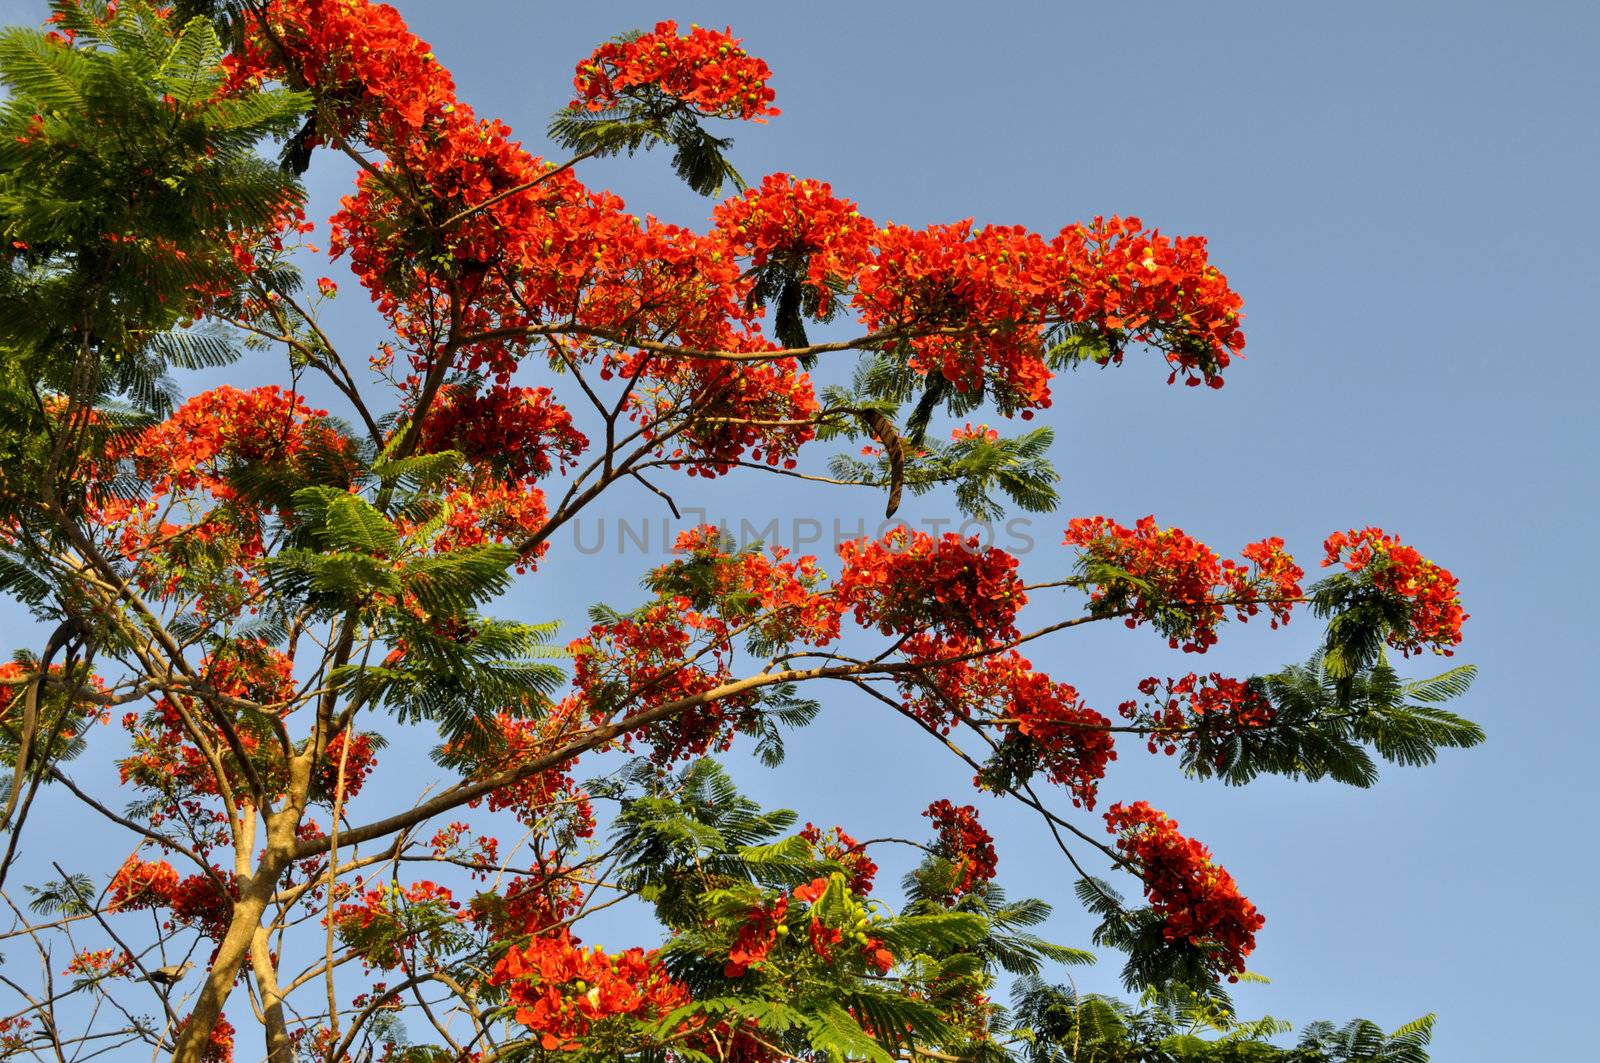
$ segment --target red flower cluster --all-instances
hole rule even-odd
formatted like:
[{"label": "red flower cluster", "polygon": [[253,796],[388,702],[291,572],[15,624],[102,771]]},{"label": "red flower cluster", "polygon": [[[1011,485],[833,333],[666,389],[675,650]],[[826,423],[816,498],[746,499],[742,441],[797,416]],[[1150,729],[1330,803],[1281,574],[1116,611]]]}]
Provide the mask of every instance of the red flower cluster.
[{"label": "red flower cluster", "polygon": [[[176,694],[159,699],[142,717],[129,712],[122,721],[133,740],[132,754],[119,762],[121,781],[149,788],[163,798],[153,813],[155,823],[177,813],[180,801],[190,819],[201,814],[201,807],[193,798],[217,795],[219,789],[211,761],[193,741],[183,719],[186,713],[192,725],[204,729],[211,746],[219,751],[234,787],[247,785],[233,748],[220,728],[211,723],[209,711],[194,697]],[[267,711],[285,713],[296,690],[290,659],[284,653],[258,640],[238,639],[225,644],[201,660],[199,674],[203,681],[220,695],[255,703]],[[251,760],[260,778],[279,785],[285,783],[284,764],[276,754],[277,746],[260,714],[236,712],[232,726],[240,751]],[[210,810],[219,825],[226,820],[220,811]]]},{"label": "red flower cluster", "polygon": [[979,824],[976,810],[972,805],[954,806],[949,800],[941,799],[931,804],[922,814],[930,819],[938,835],[933,850],[951,862],[957,874],[954,892],[958,896],[975,892],[996,876],[997,859],[992,836]]},{"label": "red flower cluster", "polygon": [[165,861],[145,862],[135,855],[129,857],[114,876],[110,888],[107,910],[115,912],[166,908],[170,910],[175,923],[195,929],[214,941],[220,942],[231,920],[233,897],[232,875],[218,871],[218,875],[229,888],[225,893],[211,876],[197,874],[183,878]]},{"label": "red flower cluster", "polygon": [[849,541],[838,546],[844,569],[833,587],[842,606],[853,606],[856,622],[888,634],[934,633],[948,640],[1000,642],[1018,638],[1015,615],[1028,600],[1013,556],[995,547],[982,548],[977,537],[964,538],[949,532],[938,539],[901,525],[880,539]]},{"label": "red flower cluster", "polygon": [[109,892],[108,911],[133,911],[168,906],[181,878],[167,861],[143,861],[131,855],[113,877]]},{"label": "red flower cluster", "polygon": [[293,661],[288,655],[258,639],[235,639],[203,659],[201,673],[206,683],[225,696],[253,701],[263,706],[281,706],[292,698],[296,690],[293,674]]},{"label": "red flower cluster", "polygon": [[523,482],[548,476],[556,465],[565,470],[588,446],[587,438],[573,427],[570,413],[551,398],[551,389],[496,385],[482,390],[455,388],[442,392],[431,406],[421,434],[420,452],[429,453],[450,449],[461,452],[469,463],[488,466],[510,480]]},{"label": "red flower cluster", "polygon": [[[877,970],[881,975],[892,968],[895,958],[882,941],[865,932],[871,921],[863,916],[863,909],[854,899],[844,874],[836,871],[831,877],[820,877],[792,890],[791,897],[810,906],[809,941],[812,952],[828,964],[851,956]],[[831,889],[843,891],[841,910],[844,916],[843,923],[830,923],[820,902]],[[836,955],[835,949],[848,939],[856,945],[856,952]]]},{"label": "red flower cluster", "polygon": [[[592,627],[588,636],[574,641],[569,648],[574,656],[574,685],[581,703],[596,723],[610,722],[614,717],[631,715],[659,704],[681,700],[710,691],[731,675],[731,646],[713,638],[703,655],[692,651],[693,632],[724,629],[721,620],[695,612],[686,598],[654,603],[633,615]],[[738,727],[749,722],[756,709],[752,696],[720,698],[652,724],[641,732],[654,748],[653,758],[662,763],[701,756],[711,749],[727,750]],[[621,737],[622,748],[632,749],[633,733]]]},{"label": "red flower cluster", "polygon": [[1448,570],[1426,559],[1415,549],[1378,527],[1332,534],[1324,543],[1326,554],[1321,566],[1327,567],[1340,563],[1350,572],[1363,575],[1378,590],[1407,600],[1410,607],[1408,631],[1389,633],[1388,642],[1407,656],[1427,648],[1446,656],[1453,655],[1453,647],[1462,641],[1462,625],[1469,615],[1464,612],[1458,594],[1458,579]]},{"label": "red flower cluster", "polygon": [[757,120],[781,113],[770,105],[775,93],[766,84],[772,73],[764,61],[748,55],[729,31],[719,32],[692,25],[688,36],[679,36],[676,21],[660,21],[651,33],[603,45],[577,66],[574,84],[577,97],[570,106],[599,110],[616,107],[631,89],[652,88],[683,102],[696,112],[706,116]]},{"label": "red flower cluster", "polygon": [[999,431],[983,424],[975,427],[969,422],[960,427],[952,429],[951,438],[952,442],[961,442],[969,440],[992,443],[999,439]]},{"label": "red flower cluster", "polygon": [[[947,734],[956,720],[1003,728],[1005,737],[1002,750],[1012,771],[1023,774],[1043,770],[1050,782],[1067,787],[1075,804],[1094,808],[1098,783],[1116,755],[1108,718],[1088,707],[1074,688],[1033,670],[1030,660],[1012,651],[963,661],[929,664],[919,680],[903,684],[905,711],[931,728]],[[949,651],[943,646],[920,636],[907,641],[905,651],[910,660],[944,661]]]},{"label": "red flower cluster", "polygon": [[781,895],[771,905],[758,906],[751,911],[742,925],[730,950],[724,969],[725,978],[739,978],[752,966],[758,965],[765,960],[780,937],[787,934],[785,923],[790,898]]},{"label": "red flower cluster", "polygon": [[[430,916],[450,924],[467,920],[467,916],[449,889],[424,879],[404,887],[387,884],[360,894],[358,901],[338,905],[331,913],[331,924],[346,941],[364,948],[363,962],[388,971],[399,967],[403,961],[403,950],[412,947],[417,936],[431,932],[430,920],[412,916],[403,922],[398,908],[422,909]],[[373,926],[381,926],[386,932],[373,935]],[[402,933],[405,927],[415,928],[412,932]]]},{"label": "red flower cluster", "polygon": [[1207,258],[1202,237],[1171,239],[1144,229],[1138,218],[1115,218],[1066,227],[1051,241],[1019,227],[986,227],[975,232],[969,222],[917,231],[891,225],[878,232],[873,263],[860,273],[854,303],[870,328],[914,331],[941,329],[946,334],[912,339],[913,365],[925,372],[938,371],[961,390],[973,390],[987,378],[1003,411],[1049,406],[1049,374],[1040,357],[1044,324],[1066,324],[1094,331],[1105,340],[1103,360],[1121,362],[1123,345],[1130,339],[1161,349],[1174,369],[1170,378],[1221,387],[1221,372],[1245,343],[1239,327],[1241,301]]},{"label": "red flower cluster", "polygon": [[106,977],[129,973],[133,967],[132,959],[128,954],[117,949],[109,948],[98,950],[81,949],[62,972],[64,976],[78,975],[90,978]]},{"label": "red flower cluster", "polygon": [[1227,574],[1236,598],[1245,604],[1238,606],[1244,615],[1253,617],[1264,603],[1272,616],[1271,626],[1274,630],[1281,624],[1288,623],[1293,605],[1304,595],[1299,582],[1305,573],[1284,549],[1284,541],[1280,536],[1245,545],[1240,554],[1255,566],[1253,579],[1248,578],[1245,570],[1236,567]]},{"label": "red flower cluster", "polygon": [[236,1029],[220,1014],[209,1035],[201,1053],[202,1063],[232,1063]]},{"label": "red flower cluster", "polygon": [[[514,783],[496,788],[485,797],[490,811],[511,810],[526,826],[552,828],[558,821],[577,838],[592,837],[595,822],[589,796],[564,770],[553,769],[532,774]],[[484,743],[488,752],[477,757],[470,774],[482,777],[547,754],[559,745],[565,728],[572,719],[574,707],[569,700],[557,706],[542,718],[519,718],[506,713],[497,714],[493,725],[499,732]]]},{"label": "red flower cluster", "polygon": [[[200,586],[198,610],[219,614],[238,611],[244,598],[258,587],[253,562],[263,554],[263,522],[268,513],[258,503],[242,504],[231,477],[244,468],[302,473],[309,453],[338,456],[349,448],[324,420],[325,412],[308,408],[296,394],[271,386],[242,391],[225,385],[189,399],[166,420],[144,431],[107,457],[128,460],[143,483],[144,498],[110,497],[91,508],[90,519],[114,535],[111,550],[137,566],[135,578],[142,589],[164,597],[175,593],[182,578]],[[218,573],[196,565],[191,547],[201,547],[226,561]],[[186,525],[167,519],[179,512],[191,519]],[[209,583],[200,584],[202,570],[209,576]]]},{"label": "red flower cluster", "polygon": [[191,397],[165,421],[143,432],[131,450],[138,474],[150,481],[152,498],[174,491],[192,492],[203,489],[220,500],[235,497],[227,475],[238,468],[283,465],[305,446],[304,432],[307,421],[326,417],[326,411],[310,409],[298,396],[271,385],[244,391],[225,385]]},{"label": "red flower cluster", "polygon": [[[799,372],[797,364],[789,359],[755,363],[698,358],[659,359],[641,356],[619,361],[614,372],[622,377],[640,373],[651,385],[634,396],[632,415],[635,420],[666,421],[692,408],[697,417],[675,437],[679,444],[667,455],[673,468],[685,468],[689,475],[710,478],[725,474],[745,459],[772,467],[795,468],[800,448],[816,436],[809,421],[819,410],[809,375]],[[731,336],[719,342],[730,342],[737,349],[766,349],[769,345]]]},{"label": "red flower cluster", "polygon": [[1142,716],[1135,701],[1124,701],[1118,710],[1127,719],[1141,721],[1151,728],[1147,744],[1150,753],[1162,752],[1172,756],[1186,736],[1198,737],[1201,732],[1210,737],[1268,727],[1276,712],[1267,697],[1247,682],[1213,672],[1208,675],[1193,673],[1163,681],[1151,676],[1138,683],[1140,692],[1153,700]]},{"label": "red flower cluster", "polygon": [[1176,822],[1142,800],[1130,806],[1114,804],[1105,815],[1109,831],[1118,835],[1117,847],[1139,865],[1150,904],[1163,921],[1163,933],[1168,941],[1183,941],[1212,952],[1207,966],[1235,982],[1255,944],[1255,933],[1266,922],[1250,901],[1239,893],[1231,874],[1211,861],[1211,853],[1204,845],[1179,833]]},{"label": "red flower cluster", "polygon": [[[195,797],[217,795],[218,786],[209,761],[198,747],[187,740],[178,704],[165,698],[142,717],[128,712],[121,722],[132,738],[133,751],[119,762],[119,781],[125,785],[131,783],[167,797],[151,816],[154,824],[178,814],[180,807],[190,815],[201,811]],[[259,744],[250,732],[240,732],[240,743],[249,752]],[[225,763],[231,777],[235,774],[236,764]],[[219,825],[225,818],[219,810],[214,815]],[[192,711],[193,703],[182,698],[182,704]]]},{"label": "red flower cluster", "polygon": [[1069,305],[1076,320],[1093,321],[1105,329],[1125,331],[1135,339],[1164,350],[1172,370],[1168,383],[1182,376],[1186,384],[1222,387],[1221,372],[1246,344],[1240,327],[1242,299],[1229,288],[1226,278],[1209,263],[1204,237],[1167,238],[1155,230],[1145,231],[1138,217],[1096,219],[1088,225],[1067,226],[1052,245],[1071,264]]},{"label": "red flower cluster", "polygon": [[[6,723],[13,733],[20,733],[20,721],[8,719],[24,697],[27,686],[22,680],[36,674],[36,666],[29,666],[13,660],[0,663],[0,722]],[[55,738],[64,743],[68,743],[81,734],[90,722],[98,718],[102,722],[107,722],[100,707],[88,699],[82,699],[70,704],[52,705],[47,719],[60,722]],[[95,692],[104,691],[104,681],[98,676],[91,674],[86,677],[87,689]],[[60,664],[51,664],[47,675],[52,679],[59,679],[67,673]],[[47,687],[41,696],[48,701],[58,698],[65,702],[64,695],[52,695]],[[45,739],[41,733],[39,740]]]},{"label": "red flower cluster", "polygon": [[[327,136],[367,141],[419,191],[409,195],[384,176],[365,172],[334,222],[334,252],[351,251],[352,265],[402,340],[415,348],[412,363],[421,372],[443,355],[443,329],[452,328],[455,368],[488,371],[504,385],[531,340],[527,330],[572,317],[602,334],[676,336],[691,348],[762,350],[768,346],[741,323],[747,319],[739,268],[719,243],[679,228],[626,215],[617,196],[587,191],[569,171],[556,172],[512,141],[505,126],[475,119],[425,45],[411,36],[392,9],[355,0],[285,0],[272,8],[271,34],[256,33],[240,75],[283,76],[276,44],[320,94],[340,102]],[[728,417],[708,439],[688,438],[682,456],[722,472],[755,442],[769,439],[755,460],[780,458],[810,435],[793,430],[769,431],[749,421],[798,419],[814,408],[809,382],[784,363],[741,374],[723,362],[647,358],[606,367],[655,382],[669,408],[685,402]],[[709,44],[715,53],[724,46],[699,32],[671,50],[688,64],[678,73],[717,80],[726,72],[699,64],[692,54]],[[588,360],[594,348],[552,337],[557,358]],[[419,210],[435,220],[413,225]]]},{"label": "red flower cluster", "polygon": [[540,1035],[545,1050],[573,1050],[594,1024],[621,1016],[647,1023],[688,1002],[689,992],[660,966],[657,952],[634,948],[611,957],[597,948],[581,949],[565,929],[558,934],[536,937],[524,947],[510,949],[493,970],[491,984],[507,986],[509,1002],[515,1007],[516,1020]]},{"label": "red flower cluster", "polygon": [[846,884],[852,893],[863,895],[870,894],[879,868],[858,842],[837,825],[827,832],[808,822],[799,834],[811,847],[814,854],[821,858],[839,864],[846,876]]},{"label": "red flower cluster", "polygon": [[1006,742],[1014,745],[1027,738],[1039,752],[1040,764],[1049,780],[1070,790],[1074,804],[1092,809],[1095,805],[1098,783],[1104,776],[1108,763],[1116,757],[1109,719],[1088,707],[1074,688],[1033,670],[1027,659],[1009,654],[986,668],[989,681],[997,681],[1009,700],[1013,723]]},{"label": "red flower cluster", "polygon": [[656,593],[684,600],[697,612],[715,615],[727,627],[718,634],[740,629],[753,629],[774,645],[799,641],[820,647],[837,640],[840,627],[839,606],[819,589],[823,574],[810,554],[789,561],[787,549],[773,546],[766,555],[753,548],[735,550],[715,525],[704,525],[681,532],[673,548],[680,557],[654,570],[646,582]]},{"label": "red flower cluster", "polygon": [[[267,7],[264,23],[251,16],[241,49],[229,61],[233,85],[280,77],[312,89],[324,105],[318,137],[348,144],[365,141],[410,178],[421,201],[400,203],[391,179],[365,172],[333,221],[333,253],[352,252],[352,266],[402,338],[429,349],[447,284],[452,275],[472,280],[478,297],[467,308],[466,326],[492,324],[497,310],[512,311],[514,302],[502,282],[488,283],[490,267],[507,264],[508,233],[523,233],[531,216],[544,214],[545,195],[529,192],[457,225],[448,235],[409,223],[420,208],[441,218],[539,176],[547,168],[509,139],[505,125],[478,120],[456,97],[454,83],[426,43],[413,36],[393,7],[361,0],[277,0]],[[461,351],[466,368],[488,364],[503,383],[516,363],[505,343],[492,343]],[[586,198],[576,180],[565,174],[548,190],[557,200]],[[456,264],[437,272],[441,249],[426,242],[445,238],[444,259]],[[512,312],[514,322],[528,323],[528,317]]]},{"label": "red flower cluster", "polygon": [[878,231],[873,262],[859,273],[853,304],[871,331],[945,332],[910,340],[913,367],[924,373],[939,373],[960,391],[980,391],[987,382],[1004,412],[1049,406],[1049,372],[1042,359],[1042,320],[1060,300],[1062,288],[1059,263],[1042,238],[1019,227],[986,227],[974,233],[970,221],[918,230],[892,225]]},{"label": "red flower cluster", "polygon": [[366,734],[356,734],[345,753],[346,732],[340,732],[328,742],[323,760],[316,768],[318,786],[331,803],[340,779],[340,765],[343,758],[343,800],[347,802],[357,796],[376,763],[376,754],[372,737]]},{"label": "red flower cluster", "polygon": [[[786,551],[735,550],[712,525],[684,531],[675,546],[681,557],[656,569],[647,580],[657,599],[631,614],[596,625],[573,645],[577,697],[595,723],[607,723],[657,705],[700,695],[732,679],[737,640],[768,647],[802,642],[821,647],[838,639],[841,612],[853,603],[863,621],[879,619],[886,600],[924,611],[926,620],[972,628],[969,610],[977,610],[979,623],[995,617],[996,637],[1005,637],[1013,610],[1023,601],[1013,559],[999,551],[971,552],[953,535],[940,543],[899,530],[885,542],[908,547],[896,554],[883,543],[849,544],[846,575],[829,590],[820,589],[822,575],[811,556],[789,560]],[[728,748],[735,733],[756,723],[758,708],[754,694],[721,698],[651,724],[637,732],[654,746],[654,756],[663,763]],[[927,602],[905,583],[916,574],[934,588],[944,601]],[[624,735],[620,744],[630,749],[635,735]],[[911,624],[914,618],[898,614],[893,622]]]},{"label": "red flower cluster", "polygon": [[1125,613],[1129,629],[1147,621],[1168,637],[1170,647],[1202,653],[1217,642],[1216,628],[1232,604],[1240,621],[1258,613],[1263,604],[1270,610],[1273,628],[1288,621],[1291,607],[1301,594],[1298,582],[1303,573],[1283,550],[1282,539],[1272,538],[1248,545],[1243,552],[1249,564],[1221,558],[1213,550],[1176,528],[1159,528],[1151,515],[1140,519],[1132,530],[1105,516],[1071,519],[1063,543],[1081,548],[1079,570],[1094,587],[1090,598],[1096,609],[1112,614]]},{"label": "red flower cluster", "polygon": [[25,1016],[0,1016],[0,1048],[8,1052],[23,1052],[33,1035],[29,1033],[33,1024],[33,1020]]},{"label": "red flower cluster", "polygon": [[572,874],[559,867],[551,867],[543,876],[531,878],[511,877],[500,890],[483,892],[474,897],[469,910],[469,917],[475,926],[487,930],[497,939],[546,934],[580,909],[585,899],[584,889]]},{"label": "red flower cluster", "polygon": [[766,176],[759,187],[754,187],[714,208],[714,233],[733,255],[749,259],[755,269],[777,260],[804,271],[806,281],[819,301],[819,309],[826,315],[836,286],[850,285],[872,257],[872,244],[877,228],[857,210],[855,202],[835,197],[829,184],[779,173]]},{"label": "red flower cluster", "polygon": [[[487,475],[451,489],[443,501],[447,511],[431,545],[434,553],[444,553],[489,542],[512,544],[519,547],[545,526],[548,518],[546,496],[539,487],[503,483]],[[548,542],[542,542],[519,555],[516,567],[519,572],[529,572],[548,550]],[[401,525],[404,531],[415,530],[413,526]]]},{"label": "red flower cluster", "polygon": [[499,840],[492,835],[478,834],[470,844],[465,837],[470,828],[468,823],[456,821],[437,831],[430,841],[433,858],[453,861],[469,868],[469,874],[472,879],[488,880],[500,863]]},{"label": "red flower cluster", "polygon": [[214,942],[220,943],[227,931],[232,918],[233,904],[237,890],[231,873],[219,874],[226,884],[226,889],[219,889],[218,883],[208,876],[200,874],[185,877],[178,885],[171,902],[171,910],[175,921],[180,925],[191,927]]}]

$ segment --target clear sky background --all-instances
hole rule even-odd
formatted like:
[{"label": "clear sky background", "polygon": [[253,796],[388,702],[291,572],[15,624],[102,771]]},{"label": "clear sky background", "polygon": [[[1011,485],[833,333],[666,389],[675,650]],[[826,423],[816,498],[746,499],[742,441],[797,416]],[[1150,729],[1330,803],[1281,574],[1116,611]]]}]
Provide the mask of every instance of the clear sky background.
[{"label": "clear sky background", "polygon": [[[504,118],[537,153],[547,115],[568,100],[573,63],[603,37],[665,18],[731,27],[774,68],[781,118],[736,130],[735,162],[750,179],[779,170],[828,180],[873,218],[915,225],[968,218],[1046,230],[1096,214],[1133,213],[1171,233],[1202,233],[1246,304],[1248,349],[1221,392],[1167,387],[1157,359],[1063,377],[1043,422],[1056,429],[1062,516],[1034,519],[1024,573],[1042,580],[1069,563],[1056,544],[1068,516],[1101,512],[1129,521],[1150,512],[1225,550],[1277,533],[1310,562],[1327,532],[1372,523],[1397,531],[1459,575],[1471,618],[1459,660],[1480,665],[1480,683],[1455,708],[1488,727],[1490,743],[1424,770],[1389,769],[1373,791],[1266,780],[1241,790],[1186,782],[1134,744],[1113,768],[1103,800],[1150,798],[1212,847],[1269,919],[1251,966],[1273,983],[1240,991],[1241,1008],[1302,1021],[1365,1015],[1391,1027],[1429,1010],[1440,1013],[1437,1060],[1584,1059],[1595,931],[1596,698],[1586,669],[1595,662],[1596,406],[1600,72],[1600,10],[1584,3],[987,3],[572,3],[411,0],[397,4],[481,114]],[[864,837],[921,832],[917,812],[938,795],[968,800],[967,772],[866,702],[837,698],[779,771],[739,770],[753,794]],[[1214,668],[1246,675],[1304,657],[1319,633],[1309,616],[1282,633],[1235,627],[1203,661],[1170,653],[1149,631],[1074,634],[1031,655],[1108,711],[1145,675]],[[518,615],[579,623],[589,602],[634,603],[637,578],[654,559],[635,550],[586,558],[558,535],[550,560],[510,603]],[[1086,944],[1090,923],[1070,897],[1070,872],[1037,820],[984,800],[1007,888],[1059,902],[1051,932],[1066,944]],[[733,520],[876,514],[881,497],[849,498],[757,477],[683,487],[678,500]],[[662,155],[581,170],[588,184],[616,189],[634,211],[702,226],[710,208],[675,183]],[[347,283],[337,322],[357,363],[380,337],[358,288]],[[311,178],[324,217],[349,173],[320,160]],[[660,502],[642,492],[613,502],[607,517],[661,520]],[[911,520],[955,516],[946,499],[908,502]],[[1110,956],[1079,984],[1112,991],[1119,961]],[[35,21],[43,4],[5,3],[6,22]],[[1072,603],[1052,598],[1029,608],[1040,621]]]}]

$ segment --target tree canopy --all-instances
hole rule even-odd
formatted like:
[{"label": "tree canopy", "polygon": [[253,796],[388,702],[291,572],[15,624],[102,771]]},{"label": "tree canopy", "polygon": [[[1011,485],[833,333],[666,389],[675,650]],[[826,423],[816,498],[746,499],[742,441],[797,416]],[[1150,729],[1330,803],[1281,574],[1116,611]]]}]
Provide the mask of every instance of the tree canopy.
[{"label": "tree canopy", "polygon": [[[1024,574],[1022,559],[981,540],[892,522],[906,493],[944,492],[973,519],[1059,510],[1049,429],[1024,427],[1071,368],[1157,362],[1170,383],[1220,388],[1244,345],[1242,303],[1198,236],[1169,236],[1133,217],[1096,218],[1046,234],[1004,226],[880,224],[812,177],[739,175],[729,127],[778,116],[768,67],[729,32],[665,23],[606,42],[579,63],[540,157],[458,97],[452,77],[391,7],[359,0],[179,3],[54,0],[47,25],[0,34],[0,255],[0,588],[49,632],[0,668],[0,749],[5,769],[0,895],[10,911],[0,1052],[60,1061],[147,1051],[179,1060],[665,1060],[1238,1061],[1404,1063],[1426,1059],[1430,1017],[1397,1029],[1237,1017],[1225,986],[1244,977],[1265,918],[1206,846],[1145,800],[1101,801],[1109,763],[1131,746],[1224,786],[1275,776],[1371,787],[1382,763],[1416,766],[1483,740],[1480,728],[1441,706],[1470,687],[1472,667],[1416,668],[1411,658],[1454,655],[1466,618],[1453,574],[1384,528],[1333,530],[1313,580],[1276,535],[1224,554],[1153,517],[1063,516],[1072,569]],[[1090,945],[1119,953],[1131,1003],[1077,991],[1069,970],[1096,955],[1040,936],[1053,902],[1007,895],[995,840],[959,793],[934,801],[904,838],[859,839],[743,796],[718,756],[782,760],[785,738],[846,691],[901,719],[929,756],[957,757],[980,789],[1030,808],[1099,926]],[[554,533],[622,490],[678,511],[701,478],[783,476],[883,495],[886,526],[818,558],[688,525],[632,603],[593,606],[587,631],[561,645],[552,624],[503,616],[507,592],[558,562]],[[1299,612],[1326,625],[1317,654],[1267,675],[1130,675],[1126,700],[1106,713],[1025,657],[1091,624],[1153,630],[1170,650],[1202,655],[1236,622],[1283,626]],[[636,215],[580,178],[585,161],[624,154],[717,201],[703,232]],[[321,323],[337,282],[304,278],[314,241],[349,266],[387,326],[371,358],[351,360]],[[124,840],[110,865],[12,881],[42,830],[34,809],[53,799],[52,830],[74,818]],[[355,164],[357,184],[325,226],[307,219],[302,175],[331,153]],[[652,914],[661,938],[618,951],[587,944],[622,904]],[[195,373],[246,359],[279,383],[188,391]],[[430,748],[440,782],[384,770],[386,747]],[[912,846],[918,862],[896,890],[877,882],[882,846]],[[100,742],[119,749],[116,777],[87,778],[74,759]]]}]

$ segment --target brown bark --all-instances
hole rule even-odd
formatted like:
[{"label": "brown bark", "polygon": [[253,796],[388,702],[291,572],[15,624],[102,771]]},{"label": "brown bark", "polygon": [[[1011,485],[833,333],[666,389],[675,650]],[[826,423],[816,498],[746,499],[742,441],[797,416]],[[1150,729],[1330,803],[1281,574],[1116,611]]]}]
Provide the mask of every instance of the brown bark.
[{"label": "brown bark", "polygon": [[269,936],[266,927],[258,925],[252,941],[251,958],[252,969],[261,997],[266,1039],[267,1063],[294,1063],[294,1046],[288,1031],[284,1007],[276,970],[272,961]]},{"label": "brown bark", "polygon": [[[269,963],[261,920],[285,871],[293,863],[298,829],[304,814],[314,753],[309,751],[290,760],[288,795],[281,811],[265,813],[266,833],[264,855],[253,871],[239,877],[239,896],[233,907],[232,917],[192,1011],[176,1039],[171,1063],[201,1063],[208,1041],[244,963],[254,957],[259,934],[263,961]],[[268,1023],[269,1052],[273,1042],[272,1015],[264,984],[262,988]],[[272,1063],[292,1057],[271,1057]]]},{"label": "brown bark", "polygon": [[[192,1011],[179,1032],[172,1058],[173,1063],[201,1063],[208,1039],[222,1014],[223,1008],[244,962],[250,957],[262,916],[288,863],[288,850],[270,842],[265,856],[251,875],[240,881],[240,894],[233,907],[232,917]],[[269,838],[275,833],[269,825]]]}]

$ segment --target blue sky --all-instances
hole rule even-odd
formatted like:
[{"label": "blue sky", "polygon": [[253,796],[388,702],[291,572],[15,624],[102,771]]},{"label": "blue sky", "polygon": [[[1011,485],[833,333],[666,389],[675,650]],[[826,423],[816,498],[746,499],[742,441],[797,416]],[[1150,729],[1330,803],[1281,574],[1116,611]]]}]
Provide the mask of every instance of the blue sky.
[{"label": "blue sky", "polygon": [[[1222,392],[1167,387],[1155,358],[1065,377],[1043,422],[1056,429],[1062,515],[1033,519],[1027,574],[1060,573],[1068,558],[1054,546],[1069,515],[1158,516],[1227,551],[1271,533],[1311,560],[1327,532],[1374,522],[1398,532],[1459,575],[1471,619],[1459,660],[1480,665],[1481,681],[1457,709],[1488,727],[1490,743],[1424,770],[1390,769],[1373,791],[1266,781],[1238,790],[1180,780],[1168,761],[1128,748],[1105,785],[1106,800],[1149,798],[1210,844],[1269,919],[1252,965],[1273,984],[1240,992],[1242,1007],[1299,1021],[1367,1015],[1391,1027],[1429,1010],[1440,1013],[1436,1059],[1579,1058],[1596,934],[1593,916],[1596,703],[1582,669],[1595,659],[1593,545],[1600,530],[1595,471],[1594,310],[1600,259],[1594,119],[1600,100],[1600,13],[1583,3],[1123,4],[1039,3],[582,4],[413,0],[396,5],[435,49],[479,114],[504,118],[537,152],[546,116],[569,98],[572,64],[603,37],[664,18],[731,27],[774,68],[781,118],[736,130],[735,162],[750,179],[777,170],[826,179],[874,218],[916,225],[971,217],[1047,230],[1096,214],[1133,213],[1171,233],[1202,233],[1246,304],[1249,347]],[[916,813],[936,796],[967,797],[966,772],[862,701],[835,699],[777,772],[740,769],[752,793],[863,837],[917,831]],[[1280,634],[1237,628],[1202,662],[1174,656],[1148,631],[1075,634],[1033,654],[1036,663],[1109,710],[1141,676],[1207,666],[1246,675],[1304,657],[1319,633],[1307,617]],[[1037,822],[996,802],[983,802],[1009,890],[1059,902],[1052,932],[1066,944],[1086,944],[1089,924],[1070,897],[1070,872]],[[589,562],[570,554],[518,589],[514,612],[576,624],[594,599],[626,605],[651,557],[611,550]],[[737,478],[680,490],[678,500],[736,520],[872,514],[882,502]],[[583,170],[586,182],[619,191],[634,211],[702,225],[710,206],[674,184],[664,157],[644,156]],[[339,303],[338,327],[357,363],[380,337],[353,283]],[[642,493],[613,502],[605,517],[660,520],[659,502]],[[324,214],[349,176],[337,164],[312,171]],[[955,516],[946,499],[908,503],[912,520]],[[1091,989],[1115,987],[1112,957],[1077,979]],[[0,3],[7,22],[34,21],[41,4]],[[1071,603],[1038,600],[1035,620]]]}]

